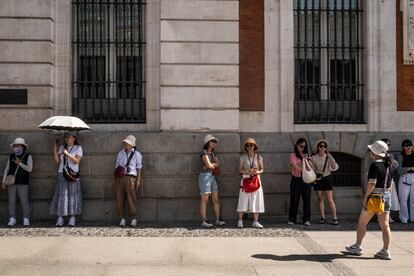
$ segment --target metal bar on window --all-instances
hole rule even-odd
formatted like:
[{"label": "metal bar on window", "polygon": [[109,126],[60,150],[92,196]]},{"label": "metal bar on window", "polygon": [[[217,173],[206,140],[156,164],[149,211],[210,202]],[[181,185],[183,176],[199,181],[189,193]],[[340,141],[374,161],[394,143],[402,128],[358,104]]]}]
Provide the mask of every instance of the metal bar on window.
[{"label": "metal bar on window", "polygon": [[[294,119],[295,123],[364,123],[362,88],[360,61],[363,48],[360,42],[360,18],[364,12],[359,7],[359,1],[353,0],[318,0],[320,6],[316,7],[316,0],[296,0],[294,8],[295,39],[295,72]],[[316,45],[315,31],[319,27],[319,41]]]},{"label": "metal bar on window", "polygon": [[142,93],[144,84],[143,47],[145,43],[142,28],[144,14],[142,10],[146,3],[142,0],[73,0],[73,39],[72,44],[74,73],[72,81],[73,97],[73,114],[82,118],[91,123],[146,123],[145,95]]}]

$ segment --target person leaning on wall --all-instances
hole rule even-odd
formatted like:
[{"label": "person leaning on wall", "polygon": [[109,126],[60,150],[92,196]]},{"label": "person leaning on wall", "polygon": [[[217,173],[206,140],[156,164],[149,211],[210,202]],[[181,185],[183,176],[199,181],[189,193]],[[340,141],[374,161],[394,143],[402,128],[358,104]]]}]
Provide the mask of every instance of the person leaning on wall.
[{"label": "person leaning on wall", "polygon": [[130,219],[131,219],[130,226],[135,227],[137,224],[138,215],[137,204],[137,191],[141,184],[142,154],[136,150],[136,139],[134,135],[129,135],[122,141],[123,149],[118,153],[115,168],[113,184],[115,186],[118,217],[120,221],[118,226],[122,227],[126,226],[125,201],[127,202]]}]

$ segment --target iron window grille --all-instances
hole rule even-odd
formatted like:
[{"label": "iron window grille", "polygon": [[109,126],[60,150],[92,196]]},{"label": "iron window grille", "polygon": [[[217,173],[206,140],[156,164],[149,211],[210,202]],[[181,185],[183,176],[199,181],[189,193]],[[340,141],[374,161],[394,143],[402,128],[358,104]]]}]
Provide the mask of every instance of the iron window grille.
[{"label": "iron window grille", "polygon": [[363,11],[360,7],[359,0],[294,0],[294,50],[295,60],[294,109],[294,124],[349,123],[364,123],[364,101],[362,91],[363,85],[362,81],[361,56],[363,48],[360,37],[360,24]]},{"label": "iron window grille", "polygon": [[145,53],[145,1],[141,0],[73,0],[72,5],[73,22],[72,31],[73,74],[72,79],[72,110],[74,115],[79,117],[90,123],[146,123],[146,104],[144,59]]}]

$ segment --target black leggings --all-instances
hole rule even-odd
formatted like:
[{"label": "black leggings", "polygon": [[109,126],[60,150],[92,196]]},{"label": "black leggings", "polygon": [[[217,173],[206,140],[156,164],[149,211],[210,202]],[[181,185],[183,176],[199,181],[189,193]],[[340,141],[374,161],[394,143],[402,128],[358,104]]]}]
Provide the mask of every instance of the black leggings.
[{"label": "black leggings", "polygon": [[300,199],[302,196],[303,204],[303,223],[310,220],[311,216],[311,185],[304,182],[301,177],[296,177],[292,176],[290,187],[290,200],[289,217],[289,221],[296,223],[299,204]]}]

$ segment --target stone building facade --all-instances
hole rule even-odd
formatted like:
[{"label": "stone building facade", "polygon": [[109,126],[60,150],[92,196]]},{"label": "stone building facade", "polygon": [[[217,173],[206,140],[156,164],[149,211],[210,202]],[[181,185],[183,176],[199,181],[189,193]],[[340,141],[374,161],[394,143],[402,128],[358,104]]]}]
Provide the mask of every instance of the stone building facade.
[{"label": "stone building facade", "polygon": [[[289,174],[288,157],[298,136],[308,138],[311,144],[323,137],[330,141],[330,151],[342,155],[345,161],[353,157],[359,160],[359,168],[345,169],[341,186],[335,189],[339,217],[354,216],[359,212],[360,195],[367,169],[366,144],[385,136],[393,141],[393,151],[398,151],[400,141],[412,135],[414,117],[411,88],[412,67],[402,64],[402,15],[399,0],[368,1],[348,0],[350,12],[339,6],[342,1],[268,0],[129,0],[122,1],[80,0],[1,0],[0,5],[0,96],[0,169],[4,168],[10,141],[17,136],[23,136],[30,145],[35,164],[31,184],[31,206],[33,219],[50,219],[48,208],[53,192],[56,169],[53,164],[51,151],[56,135],[37,129],[37,125],[51,115],[77,115],[75,96],[79,88],[77,78],[87,83],[89,77],[82,76],[82,45],[79,41],[82,36],[79,25],[87,11],[100,7],[88,30],[104,20],[117,23],[116,3],[126,9],[142,2],[140,41],[142,48],[141,97],[145,105],[143,120],[139,122],[132,120],[97,122],[84,117],[94,132],[81,134],[80,140],[85,152],[81,165],[84,200],[83,220],[111,220],[115,218],[114,189],[110,186],[116,154],[120,149],[120,141],[129,133],[135,134],[138,140],[138,148],[144,155],[143,182],[139,203],[140,219],[149,221],[193,220],[198,218],[198,156],[205,133],[212,133],[220,139],[217,153],[222,162],[222,175],[219,180],[224,219],[235,218],[239,181],[237,173],[238,156],[244,139],[251,136],[256,138],[265,162],[264,186],[267,216],[286,218],[289,201]],[[300,66],[296,35],[301,32],[300,16],[310,12],[322,20],[337,13],[344,18],[348,14],[358,14],[359,65],[355,65],[361,78],[359,97],[351,95],[351,101],[357,99],[362,105],[360,121],[299,123],[295,118],[297,76],[311,69]],[[113,91],[107,79],[113,70],[124,71],[109,68],[112,61],[109,54],[116,50],[116,31],[114,36],[104,33],[113,42],[91,49],[107,54],[105,58],[88,59],[89,67],[105,67],[104,74],[92,70],[96,76],[96,91]],[[6,217],[6,192],[0,192],[0,216]],[[19,103],[8,102],[19,90],[24,90]],[[305,105],[328,97],[321,92],[319,97],[305,99]],[[318,25],[322,40],[327,21]],[[341,62],[344,76],[352,70]],[[354,85],[352,75],[348,84],[342,79],[341,86]],[[99,30],[112,31],[112,27],[102,24]],[[320,45],[317,50],[322,54],[327,45]],[[93,96],[105,105],[105,97]],[[97,107],[92,104],[94,112],[105,112]],[[126,69],[134,60],[126,58]],[[122,54],[114,54],[115,59],[122,59]],[[102,45],[105,41],[92,35]],[[351,59],[343,54],[342,61]],[[318,214],[314,204],[313,214]],[[354,183],[345,183],[352,178]]]}]

